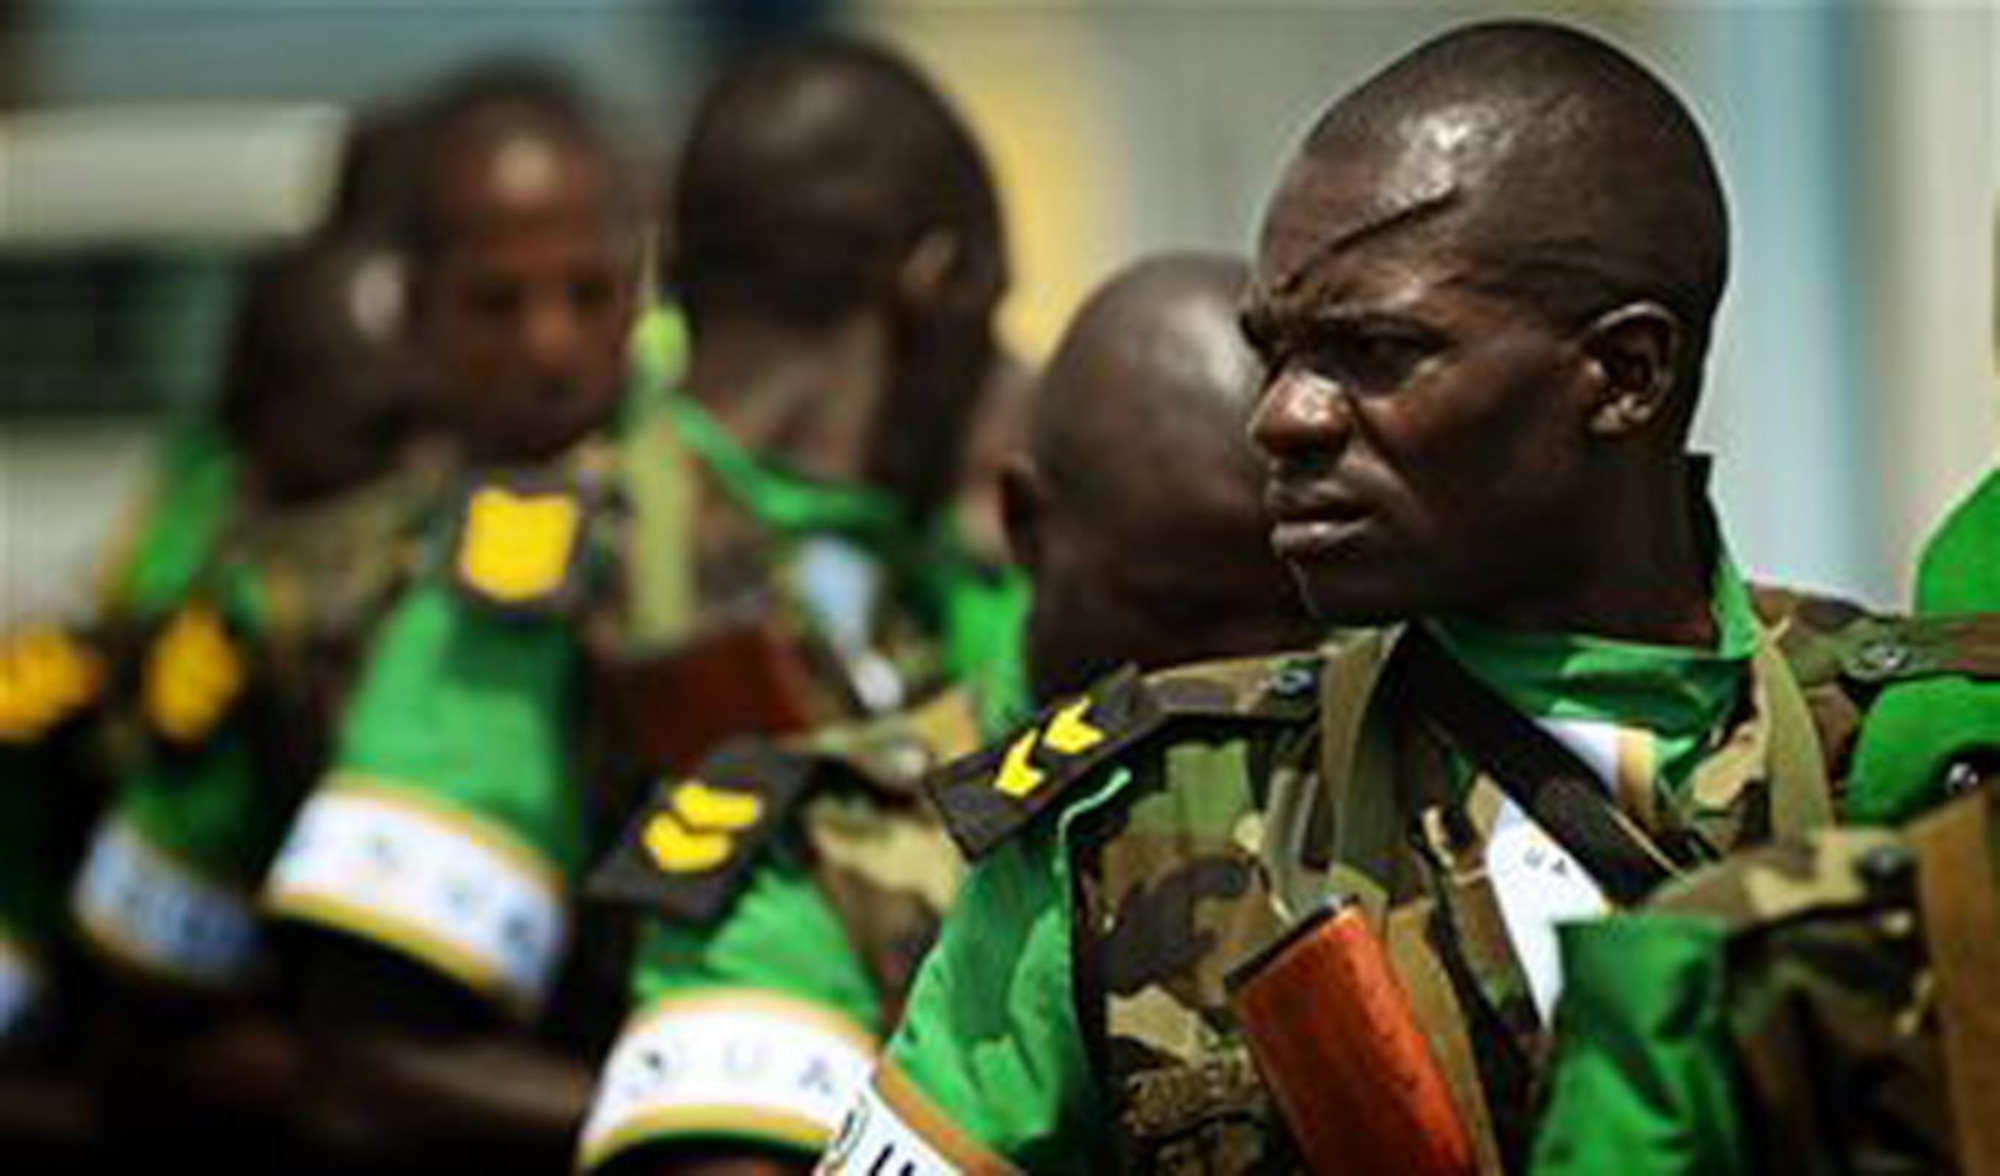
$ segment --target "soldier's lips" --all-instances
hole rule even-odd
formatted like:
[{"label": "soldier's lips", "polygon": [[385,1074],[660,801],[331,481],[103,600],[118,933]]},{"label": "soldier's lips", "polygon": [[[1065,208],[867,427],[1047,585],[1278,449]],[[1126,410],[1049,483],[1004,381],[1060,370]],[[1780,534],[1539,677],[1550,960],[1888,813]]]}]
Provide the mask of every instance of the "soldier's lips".
[{"label": "soldier's lips", "polygon": [[1266,496],[1267,512],[1272,521],[1271,542],[1275,553],[1287,561],[1311,560],[1322,557],[1352,540],[1371,523],[1373,515],[1363,504],[1348,496],[1322,487],[1304,487],[1279,483],[1270,488]]},{"label": "soldier's lips", "polygon": [[1272,524],[1271,545],[1278,557],[1289,562],[1309,562],[1325,558],[1339,549],[1352,543],[1371,523],[1365,514],[1333,519],[1281,520]]}]

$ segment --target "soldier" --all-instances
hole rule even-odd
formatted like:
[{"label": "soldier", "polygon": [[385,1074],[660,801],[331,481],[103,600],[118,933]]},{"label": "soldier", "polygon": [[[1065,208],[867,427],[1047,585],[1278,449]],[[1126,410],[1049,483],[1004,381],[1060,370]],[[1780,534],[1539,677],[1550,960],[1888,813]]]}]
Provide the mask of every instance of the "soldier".
[{"label": "soldier", "polygon": [[406,573],[434,488],[433,470],[416,456],[418,389],[402,335],[406,297],[402,256],[378,240],[322,239],[282,251],[252,269],[234,337],[218,417],[238,456],[231,510],[213,546],[193,564],[181,597],[149,628],[134,676],[139,739],[74,885],[74,919],[113,983],[102,1017],[99,1071],[107,1138],[151,1159],[167,1154],[247,1156],[260,1131],[214,1132],[220,1118],[254,1110],[267,1127],[288,1083],[292,1044],[277,1007],[254,898],[266,864],[319,765],[361,647]]},{"label": "soldier", "polygon": [[[824,1141],[894,1016],[957,880],[956,856],[914,784],[926,767],[975,748],[981,731],[974,708],[960,689],[893,718],[819,733],[783,747],[736,747],[710,761],[694,779],[669,782],[631,828],[599,885],[621,899],[656,912],[634,974],[634,1014],[610,1060],[582,1143],[584,1168],[697,1170],[724,1157],[771,1154],[770,1170],[802,1170]],[[1218,257],[1183,255],[1146,260],[1113,278],[1086,303],[1060,343],[1033,404],[1030,445],[1005,456],[1000,477],[1010,540],[1034,586],[1026,643],[1036,697],[1047,703],[1128,661],[1150,668],[1198,657],[1275,650],[1311,641],[1312,628],[1282,568],[1263,541],[1259,471],[1241,433],[1259,384],[1257,369],[1232,328],[1246,268]],[[723,859],[702,857],[690,810],[718,811],[755,808],[755,822],[715,840]],[[1157,494],[1154,475],[1165,468],[1184,472],[1174,496]],[[746,1071],[725,1064],[731,1050],[756,1052],[759,1064]],[[824,1086],[792,1087],[797,1076],[818,1072]]]},{"label": "soldier", "polygon": [[[1312,129],[1268,208],[1243,327],[1270,374],[1251,434],[1266,456],[1274,541],[1324,621],[1369,624],[1315,656],[1101,683],[1019,739],[945,769],[934,790],[946,821],[976,864],[910,994],[904,1021],[828,1156],[829,1170],[1269,1171],[1301,1163],[1274,1105],[1352,1108],[1411,1087],[1329,1072],[1273,1091],[1254,1068],[1225,976],[1260,976],[1261,950],[1335,897],[1354,902],[1395,967],[1458,1145],[1444,1171],[1520,1160],[1555,990],[1554,921],[1637,900],[1673,871],[1827,819],[1829,763],[1806,694],[1843,691],[1843,661],[1790,667],[1754,611],[1685,446],[1726,266],[1724,200],[1702,136],[1681,103],[1643,67],[1589,35],[1538,23],[1458,29],[1416,49],[1334,104]],[[1325,995],[1299,1003],[1331,1016]]]},{"label": "soldier", "polygon": [[[1633,916],[1565,928],[1562,949],[1569,981],[1559,1010],[1549,1109],[1535,1144],[1535,1172],[1737,1173],[1775,1171],[1988,1171],[2000,1164],[2000,1044],[1990,1011],[2000,964],[1991,947],[2000,889],[2000,686],[1937,662],[1923,678],[1892,687],[1871,709],[1858,748],[1850,814],[1859,822],[1916,820],[1902,833],[1856,827],[1760,851],[1682,880]],[[1934,619],[1935,651],[1967,640],[1950,630],[2000,608],[2000,476],[1992,476],[1954,513],[1927,547],[1917,586],[1917,611]]]},{"label": "soldier", "polygon": [[442,373],[447,411],[469,458],[465,490],[434,562],[387,622],[331,770],[304,809],[270,879],[269,902],[292,925],[320,1057],[301,1114],[325,1165],[549,1170],[568,1161],[616,999],[598,999],[592,984],[623,982],[595,926],[573,916],[571,885],[632,801],[622,790],[640,769],[691,768],[718,738],[785,731],[892,706],[934,676],[935,650],[955,622],[949,554],[923,530],[951,483],[957,436],[990,353],[990,318],[1004,283],[998,210],[978,147],[933,89],[896,58],[843,44],[779,50],[730,74],[700,103],[676,185],[666,274],[697,340],[683,388],[663,390],[627,361],[643,229],[625,176],[597,123],[578,100],[544,84],[479,82],[444,98],[425,117],[427,162],[420,193],[419,324]]}]

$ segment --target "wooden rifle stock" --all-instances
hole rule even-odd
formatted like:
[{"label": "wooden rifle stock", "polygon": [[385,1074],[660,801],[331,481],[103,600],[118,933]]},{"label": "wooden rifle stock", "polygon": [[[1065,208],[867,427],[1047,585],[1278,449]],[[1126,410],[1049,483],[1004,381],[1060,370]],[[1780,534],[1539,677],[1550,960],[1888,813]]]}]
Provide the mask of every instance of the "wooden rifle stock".
[{"label": "wooden rifle stock", "polygon": [[1231,1004],[1259,1070],[1310,1169],[1315,1172],[1406,1173],[1415,1176],[1469,1176],[1477,1170],[1473,1142],[1451,1098],[1446,1081],[1414,1019],[1408,997],[1360,906],[1348,902],[1322,908],[1228,976]]},{"label": "wooden rifle stock", "polygon": [[655,654],[621,657],[599,667],[599,684],[614,722],[621,751],[653,771],[692,772],[709,752],[729,738],[748,735],[783,735],[809,730],[819,719],[812,671],[800,641],[766,615],[738,613],[721,617],[683,643]]}]

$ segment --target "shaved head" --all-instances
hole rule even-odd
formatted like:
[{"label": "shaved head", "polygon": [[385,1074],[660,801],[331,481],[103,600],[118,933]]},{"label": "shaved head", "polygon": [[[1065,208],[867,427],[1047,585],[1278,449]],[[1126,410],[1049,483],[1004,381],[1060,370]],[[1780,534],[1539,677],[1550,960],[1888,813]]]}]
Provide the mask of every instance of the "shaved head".
[{"label": "shaved head", "polygon": [[1571,327],[1624,303],[1649,299],[1674,312],[1689,335],[1681,372],[1683,415],[1690,418],[1711,323],[1726,280],[1728,254],[1726,206],[1716,168],[1690,111],[1655,75],[1615,47],[1574,29],[1534,21],[1473,25],[1439,37],[1398,60],[1332,106],[1309,134],[1303,157],[1337,167],[1381,169],[1372,207],[1358,208],[1328,247],[1345,247],[1374,234],[1403,231],[1440,234],[1471,263],[1471,279],[1513,296]]},{"label": "shaved head", "polygon": [[1241,474],[1241,487],[1254,495],[1260,471],[1242,432],[1261,389],[1261,371],[1237,332],[1236,314],[1250,272],[1244,262],[1215,255],[1180,254],[1143,260],[1100,287],[1076,314],[1047,367],[1032,418],[1031,443],[1034,458],[1057,491],[1085,508],[1138,487],[1131,469],[1160,470],[1162,460],[1220,466]]},{"label": "shaved head", "polygon": [[1067,329],[1047,369],[1033,409],[1028,460],[1004,483],[1010,541],[1034,580],[1034,603],[1028,626],[1028,661],[1035,692],[1043,699],[1078,689],[1124,661],[1147,667],[1309,644],[1314,632],[1279,562],[1265,543],[1261,473],[1244,431],[1259,392],[1261,370],[1236,331],[1236,315],[1249,272],[1238,260],[1202,255],[1172,255],[1144,261],[1116,275],[1090,298]]},{"label": "shaved head", "polygon": [[674,186],[668,276],[697,322],[720,312],[746,312],[816,326],[886,292],[909,253],[928,233],[944,234],[949,264],[965,284],[991,290],[1004,284],[999,207],[986,161],[969,130],[934,87],[906,62],[881,48],[826,38],[795,43],[756,56],[724,77],[704,98],[694,118]]}]

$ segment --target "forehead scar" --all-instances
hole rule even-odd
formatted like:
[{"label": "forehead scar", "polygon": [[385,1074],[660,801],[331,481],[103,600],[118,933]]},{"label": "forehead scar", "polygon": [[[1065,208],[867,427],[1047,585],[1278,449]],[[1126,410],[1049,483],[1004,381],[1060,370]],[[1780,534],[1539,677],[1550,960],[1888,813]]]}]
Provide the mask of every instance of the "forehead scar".
[{"label": "forehead scar", "polygon": [[1367,241],[1432,219],[1462,203],[1462,192],[1456,184],[1448,184],[1441,190],[1380,214],[1346,230],[1313,247],[1303,259],[1277,278],[1272,293],[1281,296],[1296,293],[1314,269],[1329,258],[1352,249]]}]

